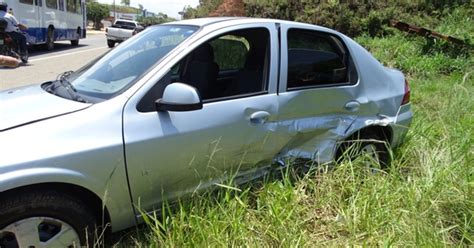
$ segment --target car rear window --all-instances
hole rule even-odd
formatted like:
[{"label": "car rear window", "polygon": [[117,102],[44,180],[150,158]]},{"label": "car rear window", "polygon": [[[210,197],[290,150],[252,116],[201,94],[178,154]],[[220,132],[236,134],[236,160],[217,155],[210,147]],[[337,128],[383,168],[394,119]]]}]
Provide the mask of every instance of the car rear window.
[{"label": "car rear window", "polygon": [[136,28],[136,24],[131,22],[119,21],[117,21],[114,25],[114,27],[122,28],[127,29],[132,29]]}]

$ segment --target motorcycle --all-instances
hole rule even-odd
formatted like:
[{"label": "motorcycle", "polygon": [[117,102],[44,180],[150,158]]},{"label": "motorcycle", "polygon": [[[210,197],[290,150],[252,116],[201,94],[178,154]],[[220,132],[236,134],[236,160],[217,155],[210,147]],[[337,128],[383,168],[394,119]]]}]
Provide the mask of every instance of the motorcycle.
[{"label": "motorcycle", "polygon": [[26,64],[28,61],[28,50],[22,57],[20,54],[20,47],[14,39],[7,33],[5,31],[8,24],[6,20],[2,18],[0,18],[0,55],[8,56],[20,60],[24,63]]}]

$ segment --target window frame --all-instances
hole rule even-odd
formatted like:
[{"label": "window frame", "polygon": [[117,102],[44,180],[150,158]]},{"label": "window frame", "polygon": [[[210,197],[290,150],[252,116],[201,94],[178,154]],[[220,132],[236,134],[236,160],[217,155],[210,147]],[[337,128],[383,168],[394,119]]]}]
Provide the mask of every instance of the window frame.
[{"label": "window frame", "polygon": [[53,7],[49,5],[50,1],[51,0],[46,0],[45,2],[45,6],[50,9],[54,10],[58,10],[58,5],[59,7],[58,0],[55,1],[55,7]]},{"label": "window frame", "polygon": [[64,0],[58,0],[58,10],[65,12],[66,12],[66,8],[65,4],[66,6],[66,1]]},{"label": "window frame", "polygon": [[[270,55],[268,59],[268,64],[264,70],[264,74],[266,78],[266,90],[264,91],[256,92],[203,100],[203,104],[211,104],[238,99],[254,97],[264,95],[274,94],[276,95],[278,91],[278,73],[270,73],[273,71],[278,72],[279,68],[279,50],[278,31],[275,27],[275,23],[261,22],[263,23],[255,23],[241,24],[228,26],[203,34],[205,27],[202,27],[195,35],[195,36],[186,43],[181,45],[186,48],[176,50],[171,56],[174,57],[168,61],[162,61],[167,65],[156,64],[159,70],[153,70],[155,75],[153,78],[148,81],[146,86],[142,87],[140,91],[134,96],[134,103],[138,112],[146,113],[151,111],[142,111],[139,109],[139,105],[144,106],[144,101],[149,101],[148,96],[150,91],[154,89],[157,83],[161,83],[161,80],[166,77],[173,67],[198,47],[203,44],[217,38],[236,31],[248,29],[262,28],[268,30],[269,37],[268,54]],[[157,99],[153,99],[153,103]]]},{"label": "window frame", "polygon": [[[268,41],[270,44],[267,45],[267,49],[265,57],[266,63],[263,69],[263,73],[264,89],[260,91],[256,92],[245,93],[234,95],[222,97],[207,99],[202,99],[203,104],[223,101],[228,100],[232,100],[241,98],[245,98],[254,96],[265,95],[269,93],[270,81],[270,74],[269,76],[270,71],[272,56],[271,47],[271,39],[272,41],[271,33],[269,29],[265,27],[260,27],[267,30],[268,34]],[[238,29],[218,35],[201,43],[202,44],[210,42],[219,38],[230,34],[230,33],[247,29],[258,29],[259,27],[253,28],[244,28]]]},{"label": "window frame", "polygon": [[[290,25],[283,25],[280,31],[281,41],[280,52],[281,56],[280,67],[280,79],[279,92],[288,92],[311,89],[327,88],[331,88],[345,86],[353,86],[358,84],[359,80],[359,73],[356,67],[350,52],[344,40],[338,34],[309,28]],[[290,30],[299,30],[305,32],[313,33],[317,36],[329,41],[333,38],[337,40],[339,44],[334,41],[331,45],[331,47],[338,49],[341,53],[345,55],[344,62],[347,68],[347,78],[346,82],[336,83],[332,83],[294,87],[288,87],[288,78],[289,70],[288,52],[289,48],[288,39]],[[351,78],[351,70],[355,71],[355,79]]]},{"label": "window frame", "polygon": [[[78,10],[78,7],[80,10],[80,2],[77,0],[65,0],[65,3],[66,7],[65,5],[66,12],[71,13],[77,14]],[[70,9],[70,7],[73,7],[73,9]],[[70,4],[72,1],[72,5]]]},{"label": "window frame", "polygon": [[31,4],[28,0],[19,0],[19,3],[27,5],[35,5],[35,1],[33,0],[31,0]]}]

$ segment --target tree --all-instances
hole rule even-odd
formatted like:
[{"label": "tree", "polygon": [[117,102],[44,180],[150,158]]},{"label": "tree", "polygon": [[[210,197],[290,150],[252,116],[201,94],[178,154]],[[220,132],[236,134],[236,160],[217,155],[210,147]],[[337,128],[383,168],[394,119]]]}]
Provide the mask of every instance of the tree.
[{"label": "tree", "polygon": [[87,19],[93,21],[95,30],[100,30],[101,26],[101,20],[108,16],[109,14],[109,9],[107,5],[98,3],[99,2],[96,2],[92,1],[87,3]]},{"label": "tree", "polygon": [[158,15],[146,17],[141,16],[137,18],[137,21],[142,25],[146,27],[152,25],[164,23],[174,21],[176,21],[176,19],[169,17],[165,14],[161,13],[156,14]]},{"label": "tree", "polygon": [[130,6],[130,0],[121,0],[121,3],[126,6]]},{"label": "tree", "polygon": [[208,16],[211,12],[215,11],[223,2],[223,0],[199,0],[200,4],[195,8],[193,8],[188,6],[187,5],[185,11],[184,9],[183,17],[184,19],[195,18],[204,17]]}]

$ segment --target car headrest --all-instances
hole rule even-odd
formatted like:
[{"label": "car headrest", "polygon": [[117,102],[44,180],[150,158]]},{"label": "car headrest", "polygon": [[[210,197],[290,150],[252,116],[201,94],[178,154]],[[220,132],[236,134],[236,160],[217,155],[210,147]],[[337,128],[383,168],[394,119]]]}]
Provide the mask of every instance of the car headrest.
[{"label": "car headrest", "polygon": [[209,62],[214,62],[214,52],[212,46],[207,43],[205,43],[197,48],[194,52],[193,59],[194,61]]}]

